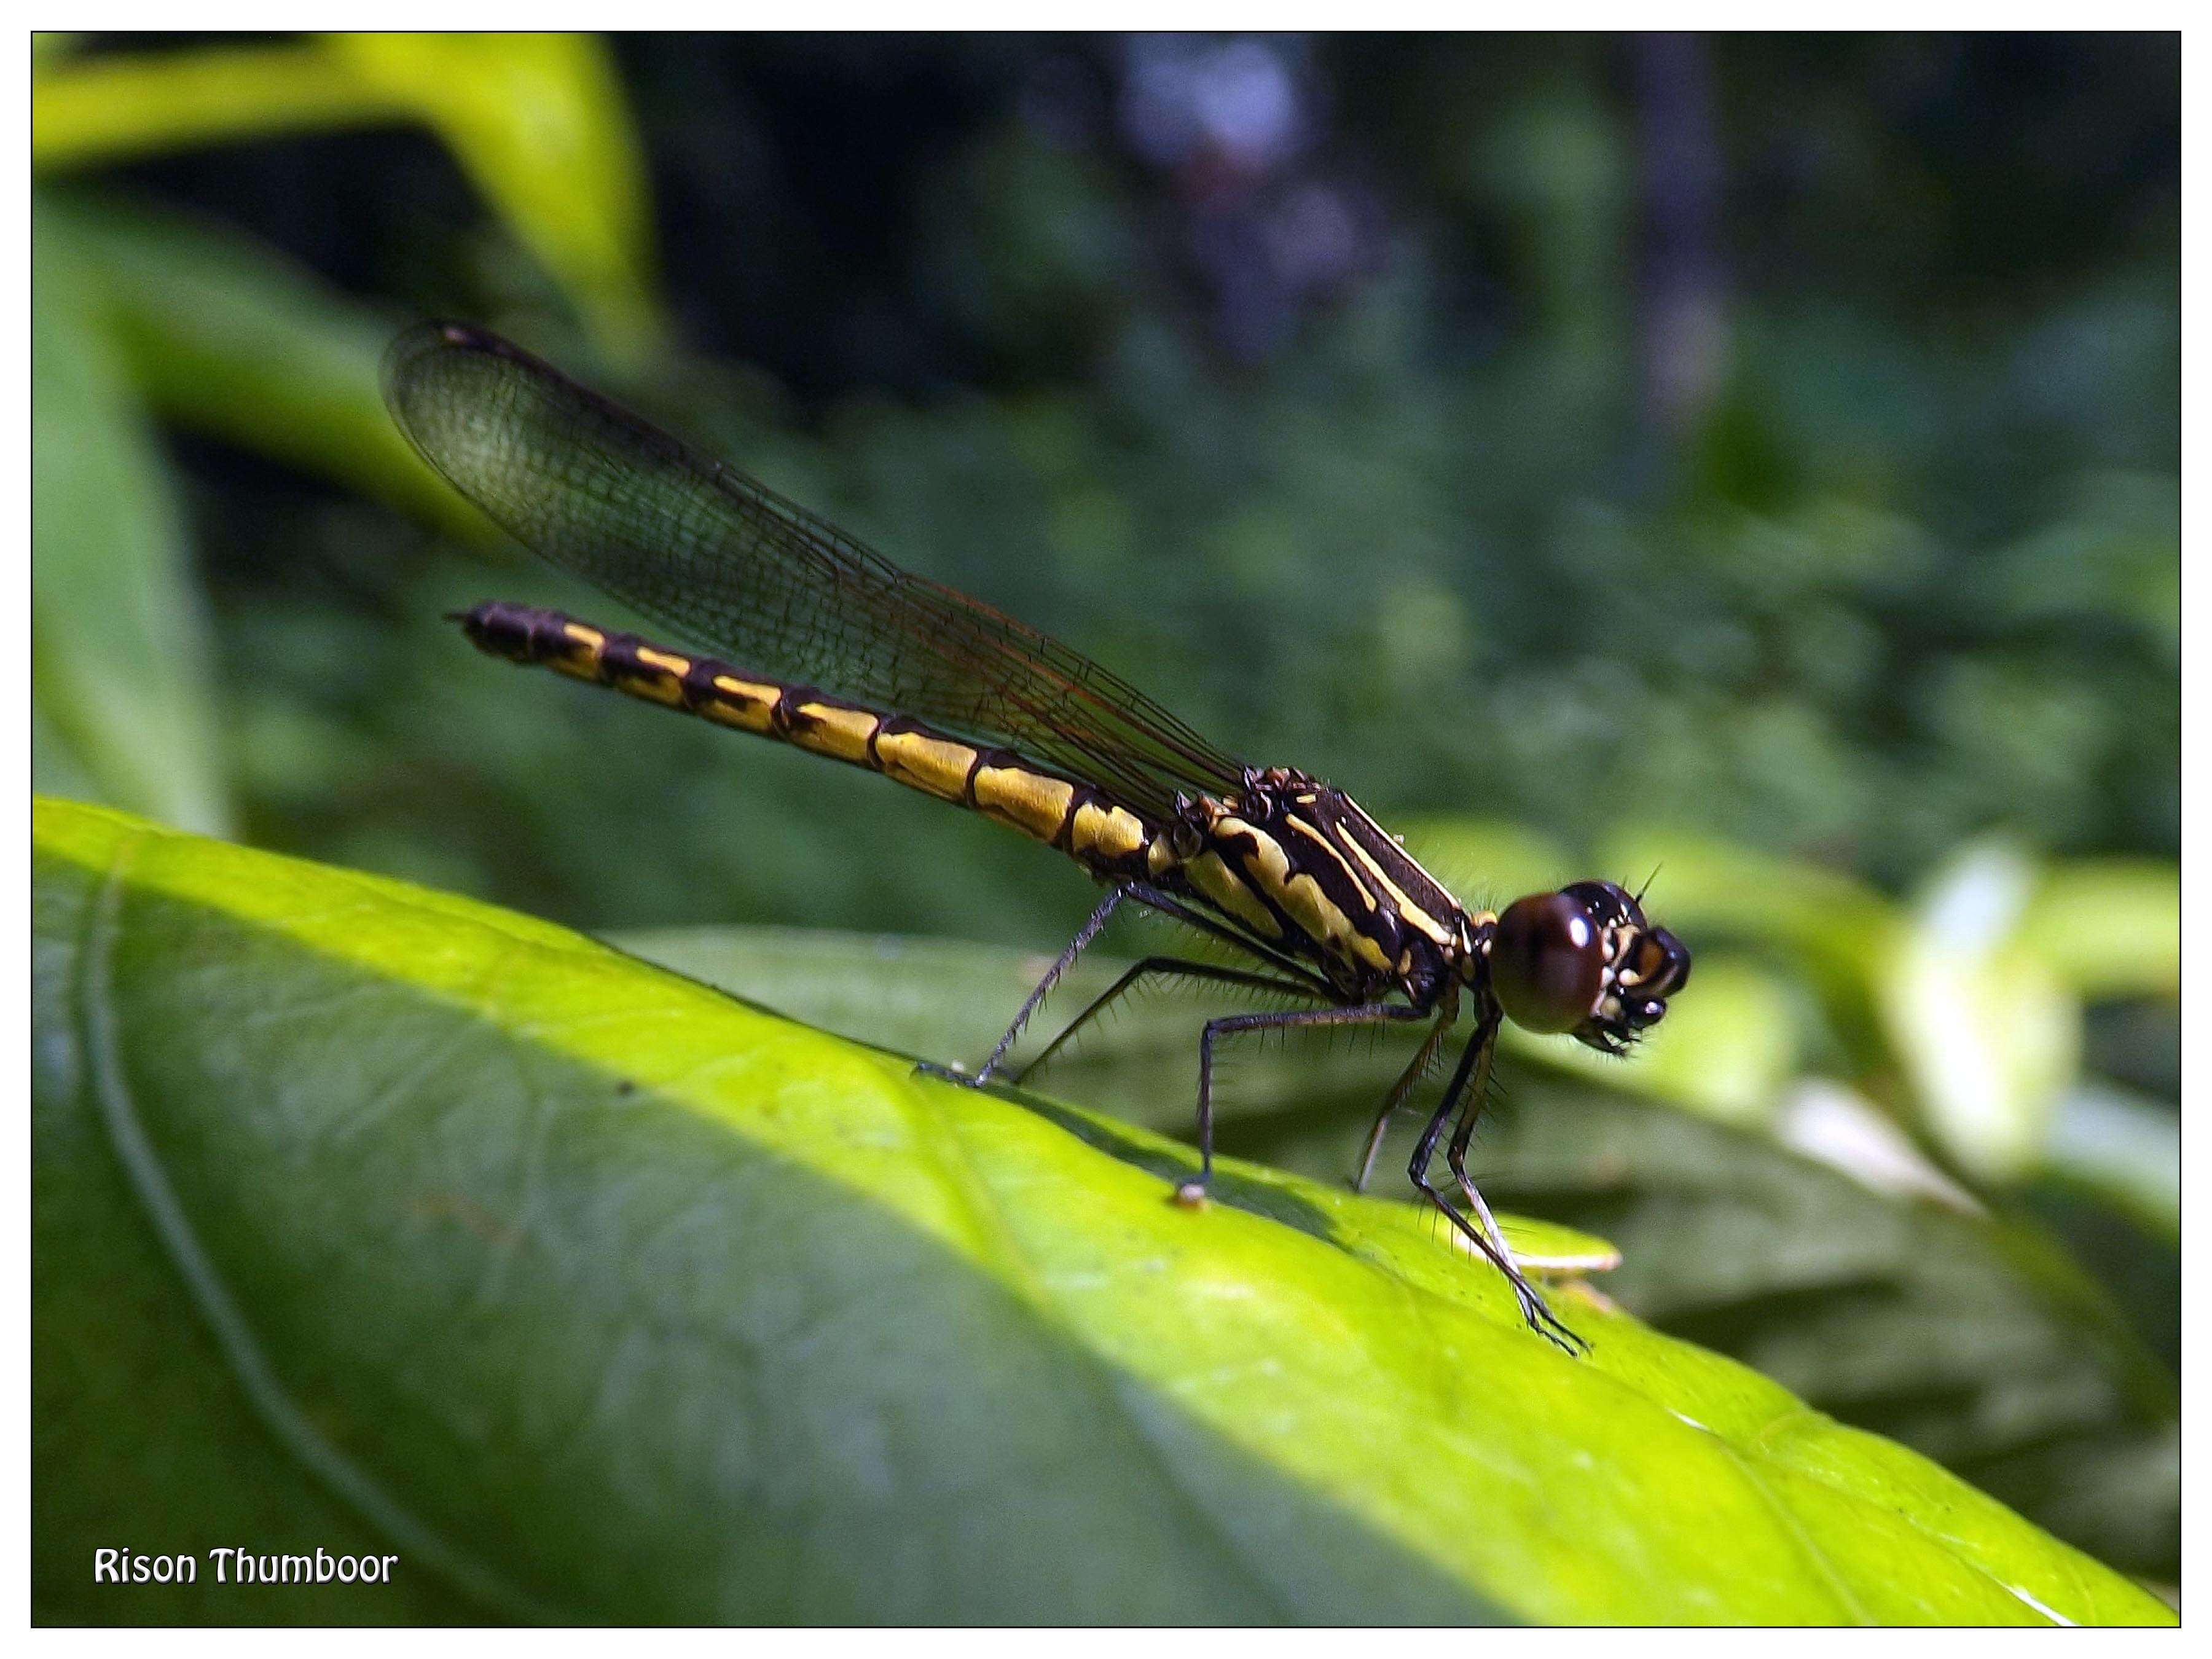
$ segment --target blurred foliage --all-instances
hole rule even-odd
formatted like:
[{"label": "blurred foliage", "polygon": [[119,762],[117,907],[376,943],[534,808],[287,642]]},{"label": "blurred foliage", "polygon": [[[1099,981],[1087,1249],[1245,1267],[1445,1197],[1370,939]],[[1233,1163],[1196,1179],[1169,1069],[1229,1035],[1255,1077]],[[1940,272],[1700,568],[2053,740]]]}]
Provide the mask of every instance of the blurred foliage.
[{"label": "blurred foliage", "polygon": [[50,228],[34,240],[32,335],[34,466],[32,505],[40,542],[32,618],[35,768],[191,829],[222,834],[232,812],[216,734],[219,697],[176,493],[142,401],[110,341],[90,319],[85,253],[66,233]]},{"label": "blurred foliage", "polygon": [[[735,921],[1056,946],[1087,902],[1081,883],[1018,839],[853,774],[477,658],[436,618],[488,595],[599,607],[512,552],[423,477],[376,406],[374,356],[403,321],[444,311],[504,328],[915,565],[1070,637],[1241,751],[1344,782],[1479,901],[1591,872],[1651,885],[1650,907],[1698,952],[1696,981],[1637,1063],[1595,1073],[1706,1120],[1561,1106],[1559,1142],[1500,1131],[1493,1178],[1524,1207],[1569,1221],[1593,1212],[1586,1179],[1541,1180],[1585,1131],[1640,1169],[1746,1146],[1811,1148],[1944,1217],[1883,1221],[1865,1310],[1787,1291],[1793,1250],[1841,1283],[1869,1218],[1771,1171],[1627,1205],[1616,1228],[1646,1317],[1695,1319],[1710,1263],[1741,1256],[1750,1314],[1694,1327],[1849,1418],[1901,1433],[2112,1561],[2170,1582],[2179,1560],[2170,1402],[2100,1339],[2075,1358],[2105,1382],[2065,1382],[2053,1297],[2116,1308],[2168,1370],[2179,1363],[2179,57],[2170,37],[745,39],[381,38],[167,46],[67,36],[34,54],[34,763],[40,784],[599,928]],[[1339,1174],[1358,1113],[1325,1090],[1249,1152]],[[1957,1245],[1954,1224],[1985,1228],[1949,1277],[1899,1265]],[[1899,1376],[1824,1382],[1860,1341]]]},{"label": "blurred foliage", "polygon": [[609,346],[636,350],[655,343],[654,306],[649,295],[650,234],[641,164],[617,73],[598,42],[574,36],[376,33],[330,35],[289,44],[203,46],[175,53],[44,57],[33,93],[33,159],[35,170],[48,174],[189,146],[295,131],[319,132],[368,123],[417,120],[430,129]]}]

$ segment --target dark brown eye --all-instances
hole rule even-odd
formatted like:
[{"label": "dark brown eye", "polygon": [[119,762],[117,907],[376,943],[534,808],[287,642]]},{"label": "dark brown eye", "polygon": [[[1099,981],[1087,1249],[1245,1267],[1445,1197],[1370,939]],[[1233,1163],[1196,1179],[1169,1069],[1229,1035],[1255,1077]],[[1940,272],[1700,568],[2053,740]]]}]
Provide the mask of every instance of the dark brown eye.
[{"label": "dark brown eye", "polygon": [[1540,1033],[1569,1032],[1590,1019],[1603,988],[1604,953],[1598,931],[1586,908],[1565,894],[1558,892],[1524,897],[1510,905],[1499,918],[1489,951],[1492,986],[1505,1014],[1524,1029]]}]

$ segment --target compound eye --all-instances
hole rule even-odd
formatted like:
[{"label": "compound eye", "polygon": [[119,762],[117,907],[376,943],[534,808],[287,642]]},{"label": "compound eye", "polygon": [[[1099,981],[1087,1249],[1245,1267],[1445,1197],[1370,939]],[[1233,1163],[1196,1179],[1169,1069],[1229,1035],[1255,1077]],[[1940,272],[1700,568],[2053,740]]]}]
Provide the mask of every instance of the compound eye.
[{"label": "compound eye", "polygon": [[1570,1032],[1591,1018],[1603,990],[1606,962],[1600,933],[1587,908],[1563,891],[1523,897],[1509,906],[1498,919],[1489,951],[1492,985],[1504,1013],[1524,1029],[1540,1033]]},{"label": "compound eye", "polygon": [[1561,890],[1565,896],[1582,905],[1601,923],[1629,922],[1641,927],[1644,920],[1637,899],[1617,884],[1601,880],[1587,880],[1571,884]]}]

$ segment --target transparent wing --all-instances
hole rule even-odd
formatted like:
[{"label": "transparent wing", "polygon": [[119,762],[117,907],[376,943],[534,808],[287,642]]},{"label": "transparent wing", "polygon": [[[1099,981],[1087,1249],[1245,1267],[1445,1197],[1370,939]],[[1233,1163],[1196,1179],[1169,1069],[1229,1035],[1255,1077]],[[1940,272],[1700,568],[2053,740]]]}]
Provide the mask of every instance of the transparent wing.
[{"label": "transparent wing", "polygon": [[1170,811],[1176,793],[1237,789],[1243,767],[1150,698],[1066,645],[955,590],[902,569],[823,521],[583,387],[499,337],[461,325],[430,323],[401,336],[385,359],[385,398],[398,423],[431,465],[503,527],[549,559],[691,641],[749,669],[948,726],[957,733],[1012,748],[1159,815]]}]

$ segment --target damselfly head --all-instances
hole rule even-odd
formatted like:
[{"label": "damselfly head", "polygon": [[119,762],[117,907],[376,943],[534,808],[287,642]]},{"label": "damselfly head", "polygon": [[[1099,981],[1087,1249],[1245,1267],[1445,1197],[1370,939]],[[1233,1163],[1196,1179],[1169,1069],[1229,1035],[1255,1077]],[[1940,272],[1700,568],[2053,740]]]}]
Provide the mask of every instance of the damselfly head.
[{"label": "damselfly head", "polygon": [[1571,1032],[1586,1044],[1607,1052],[1620,1052],[1664,1015],[1668,998],[1687,983],[1690,952],[1671,933],[1647,922],[1637,898],[1611,882],[1588,881],[1517,900],[1502,912],[1491,935],[1487,954],[1491,986],[1504,1013],[1524,1029],[1544,1033]]}]

